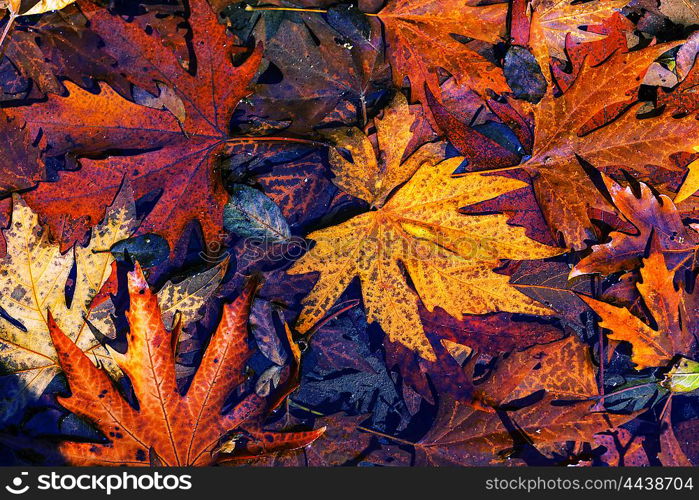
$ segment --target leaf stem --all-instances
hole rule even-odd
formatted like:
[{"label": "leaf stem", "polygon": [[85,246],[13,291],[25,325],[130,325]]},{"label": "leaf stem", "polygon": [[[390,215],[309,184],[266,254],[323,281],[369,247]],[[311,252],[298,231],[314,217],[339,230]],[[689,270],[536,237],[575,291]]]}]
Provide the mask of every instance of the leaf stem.
[{"label": "leaf stem", "polygon": [[513,166],[487,170],[469,171],[457,174],[452,174],[452,177],[457,178],[475,174],[488,174],[501,172],[508,171],[525,168],[524,164],[519,164]]},{"label": "leaf stem", "polygon": [[250,136],[248,137],[237,137],[228,139],[224,141],[226,144],[243,143],[268,142],[284,142],[304,144],[322,147],[328,147],[329,145],[323,142],[307,139],[292,138],[288,137],[268,136],[262,136],[256,137]]},{"label": "leaf stem", "polygon": [[[356,429],[365,432],[381,437],[391,440],[398,443],[415,447],[420,444],[406,440],[363,426],[357,426]],[[291,406],[319,417],[325,417],[326,415],[299,404],[289,398],[289,403]]]},{"label": "leaf stem", "polygon": [[10,11],[8,20],[6,25],[0,37],[0,59],[4,58],[4,42],[11,29],[14,24],[15,19],[18,17],[16,14]]},{"label": "leaf stem", "polygon": [[[249,12],[264,11],[284,11],[295,12],[318,13],[326,13],[329,11],[326,9],[315,9],[303,8],[281,7],[275,7],[271,6],[265,7],[254,7],[250,5],[246,5],[245,10]],[[378,14],[366,13],[362,13],[367,16],[378,17]]]}]

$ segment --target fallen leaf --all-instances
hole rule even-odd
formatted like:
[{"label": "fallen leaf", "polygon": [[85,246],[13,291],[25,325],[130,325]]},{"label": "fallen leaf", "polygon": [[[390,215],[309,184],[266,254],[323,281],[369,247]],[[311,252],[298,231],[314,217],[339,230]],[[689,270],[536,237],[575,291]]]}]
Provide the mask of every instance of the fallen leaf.
[{"label": "fallen leaf", "polygon": [[50,11],[59,10],[75,2],[75,0],[38,0],[30,9],[26,11],[21,13],[21,15],[26,16],[40,14]]},{"label": "fallen leaf", "polygon": [[[254,288],[250,287],[232,303],[224,307],[223,316],[211,340],[188,391],[182,396],[178,391],[175,374],[175,355],[172,338],[178,328],[168,331],[162,321],[158,299],[148,285],[137,263],[136,268],[129,276],[130,307],[127,317],[130,325],[129,342],[126,354],[111,352],[112,357],[131,381],[140,408],[136,411],[116,389],[106,372],[97,368],[49,316],[50,333],[71,390],[71,397],[59,397],[59,402],[69,410],[93,422],[110,442],[103,444],[65,441],[60,446],[62,454],[74,465],[149,465],[148,458],[154,452],[163,466],[182,465],[209,465],[216,462],[216,447],[225,435],[257,417],[266,410],[266,401],[255,395],[247,396],[228,413],[221,414],[230,392],[246,380],[243,369],[250,352],[247,343],[247,321]],[[300,435],[292,433],[283,435],[270,434],[266,451],[272,451],[275,438],[280,446],[293,439],[295,446],[304,446],[322,434],[321,430]]]},{"label": "fallen leaf", "polygon": [[586,26],[597,25],[611,17],[613,13],[626,5],[630,0],[595,0],[582,3],[578,3],[573,0],[534,0],[530,5],[532,12],[531,16],[529,44],[540,67],[550,84],[551,81],[548,69],[552,57],[564,60],[568,59],[565,53],[566,42],[581,43],[603,39],[604,35],[581,29]]},{"label": "fallen leaf", "polygon": [[18,125],[16,120],[0,112],[0,135],[3,145],[3,155],[0,161],[0,197],[13,192],[33,187],[40,181],[46,178],[44,170],[40,165],[41,151],[33,142],[27,129]]},{"label": "fallen leaf", "polygon": [[653,328],[625,308],[619,307],[584,296],[580,296],[602,319],[599,326],[610,331],[608,335],[609,339],[631,342],[633,352],[631,359],[638,370],[649,367],[666,365],[676,354],[685,354],[695,340],[688,328],[689,311],[683,309],[684,291],[676,288],[674,282],[674,271],[668,270],[663,254],[656,250],[643,260],[643,266],[640,270],[641,281],[636,286],[657,327]]},{"label": "fallen leaf", "polygon": [[229,189],[231,196],[229,203],[224,207],[223,216],[223,225],[225,229],[241,238],[246,238],[277,243],[287,241],[291,236],[290,229],[278,206],[262,192],[249,186],[236,184]]},{"label": "fallen leaf", "polygon": [[[433,427],[416,445],[418,465],[487,465],[503,462],[503,453],[516,445],[510,429],[515,429],[525,434],[533,446],[545,452],[553,445],[567,441],[592,442],[594,435],[615,427],[632,418],[631,416],[615,416],[592,412],[590,397],[596,395],[597,387],[593,366],[584,346],[573,336],[544,346],[537,346],[515,353],[501,360],[487,381],[476,388],[481,394],[480,398],[501,411],[486,411],[465,403],[448,399],[440,403],[439,411]],[[525,402],[537,393],[539,394],[530,405]]]},{"label": "fallen leaf", "polygon": [[[124,187],[107,211],[104,220],[92,230],[88,246],[77,246],[73,252],[61,255],[58,245],[51,243],[46,229],[39,224],[38,217],[18,195],[14,195],[11,225],[3,232],[7,243],[7,254],[0,264],[0,306],[7,313],[0,321],[0,341],[3,372],[17,375],[17,389],[8,402],[3,404],[2,413],[11,413],[14,407],[22,405],[28,398],[39,396],[59,370],[56,353],[50,342],[46,314],[48,310],[52,311],[58,324],[68,331],[77,348],[94,356],[107,366],[113,366],[106,351],[94,338],[88,327],[88,322],[102,329],[106,319],[91,313],[91,302],[111,274],[114,259],[109,252],[92,252],[110,246],[114,241],[129,237],[136,227],[135,208],[129,189]],[[67,302],[65,288],[74,264],[77,270],[72,300]]]},{"label": "fallen leaf", "polygon": [[[136,25],[122,21],[113,23],[114,36],[128,39],[131,50],[138,49],[140,64],[157,67],[163,84],[173,89],[185,104],[186,120],[182,125],[170,112],[137,105],[125,100],[103,83],[98,94],[88,93],[68,82],[69,97],[50,96],[47,102],[14,109],[12,115],[20,122],[26,122],[33,135],[44,135],[50,155],[72,154],[87,155],[115,148],[141,150],[140,154],[93,159],[82,158],[80,171],[60,172],[60,182],[42,184],[27,197],[27,202],[46,218],[53,233],[62,240],[63,248],[82,238],[83,224],[76,224],[76,212],[93,223],[99,219],[108,199],[113,196],[124,177],[130,179],[137,198],[167,186],[155,207],[144,219],[139,229],[140,233],[153,232],[166,237],[172,249],[179,235],[190,220],[197,218],[201,223],[207,239],[212,240],[220,233],[221,213],[226,200],[226,193],[214,167],[214,161],[229,139],[227,128],[232,109],[248,93],[247,86],[257,69],[261,51],[256,51],[240,66],[233,66],[229,50],[220,50],[233,44],[204,0],[192,0],[189,21],[193,31],[197,73],[194,77],[180,65],[174,53]],[[76,230],[65,233],[62,227],[76,225]]]},{"label": "fallen leaf", "polygon": [[[337,148],[330,153],[336,184],[351,194],[378,208],[336,226],[311,233],[308,238],[316,242],[315,247],[294,264],[288,273],[295,274],[320,271],[320,278],[304,302],[305,306],[296,326],[302,332],[307,331],[326,314],[355,276],[360,277],[368,322],[378,321],[391,340],[399,342],[416,351],[426,359],[435,360],[433,350],[424,334],[418,311],[418,299],[431,311],[438,305],[454,317],[461,318],[464,313],[480,314],[502,311],[547,315],[550,311],[508,285],[508,278],[492,271],[500,259],[540,258],[559,254],[561,250],[540,244],[526,237],[523,229],[507,225],[507,215],[462,216],[457,212],[460,207],[492,198],[525,185],[518,180],[474,174],[467,179],[458,179],[450,176],[464,159],[459,157],[442,161],[442,145],[435,143],[426,144],[402,162],[404,151],[410,139],[410,112],[404,99],[399,97],[376,124],[381,164],[368,137],[356,128],[332,133],[339,146],[352,152],[353,162],[344,159]],[[409,287],[397,262],[404,265],[414,284],[416,292]],[[402,187],[385,201],[395,187],[407,181]]]},{"label": "fallen leaf", "polygon": [[489,5],[475,6],[454,3],[447,0],[391,0],[376,15],[384,25],[388,57],[393,70],[393,81],[397,88],[402,88],[405,77],[410,81],[411,101],[425,103],[425,87],[429,88],[433,94],[439,95],[439,69],[444,69],[454,77],[458,84],[466,86],[480,93],[488,89],[498,92],[509,91],[501,70],[458,37],[495,44],[503,39],[506,22],[507,5],[502,3]]},{"label": "fallen leaf", "polygon": [[635,227],[636,232],[613,231],[609,235],[609,242],[592,246],[592,252],[577,263],[570,273],[571,278],[585,274],[597,273],[607,275],[620,271],[637,269],[645,253],[652,234],[656,237],[667,262],[672,267],[678,266],[685,262],[696,253],[699,242],[699,235],[692,229],[685,226],[675,205],[671,199],[663,195],[656,196],[647,184],[639,183],[637,187],[638,197],[631,186],[624,187],[604,175],[604,182],[617,211]]}]

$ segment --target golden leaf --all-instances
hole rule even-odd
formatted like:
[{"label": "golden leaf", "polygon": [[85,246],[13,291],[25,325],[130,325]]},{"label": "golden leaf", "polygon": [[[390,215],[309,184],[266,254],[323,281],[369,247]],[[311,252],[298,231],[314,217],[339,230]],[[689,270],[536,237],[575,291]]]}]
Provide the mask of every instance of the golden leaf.
[{"label": "golden leaf", "polygon": [[27,11],[20,14],[20,15],[25,16],[40,14],[45,12],[59,10],[75,2],[75,0],[40,0]]},{"label": "golden leaf", "polygon": [[[108,354],[90,332],[84,318],[102,329],[106,318],[92,317],[90,310],[91,302],[111,273],[111,265],[114,260],[110,252],[100,251],[131,235],[136,228],[135,207],[130,188],[124,186],[109,209],[103,221],[93,228],[89,244],[85,246],[76,246],[73,252],[61,254],[58,245],[51,242],[47,231],[39,224],[38,217],[25,203],[19,195],[14,195],[11,226],[3,232],[7,243],[7,255],[0,263],[0,306],[12,320],[7,317],[0,318],[0,359],[5,373],[16,374],[18,378],[18,393],[13,396],[11,406],[0,410],[3,414],[20,405],[27,393],[40,394],[59,370],[55,351],[51,342],[47,322],[47,311],[51,311],[59,325],[71,333],[71,339],[83,350],[101,358],[103,362],[109,363]],[[74,263],[77,269],[74,292],[70,307],[66,302],[64,289]]]},{"label": "golden leaf", "polygon": [[[681,186],[674,199],[674,203],[678,204],[695,194],[699,189],[699,159],[692,161],[687,167],[688,172]],[[694,151],[699,153],[699,146],[695,146]]]},{"label": "golden leaf", "polygon": [[[426,144],[401,162],[412,124],[405,99],[400,97],[391,103],[384,118],[376,122],[378,144],[381,155],[376,155],[367,137],[360,130],[352,129],[332,133],[338,144],[352,152],[354,162],[350,163],[336,151],[331,154],[331,163],[339,185],[353,195],[363,199],[377,208],[338,225],[311,233],[308,238],[316,242],[315,247],[294,264],[289,273],[298,274],[319,271],[321,276],[305,301],[297,326],[301,332],[307,331],[326,314],[354,278],[359,276],[368,322],[378,321],[391,340],[400,342],[426,359],[435,360],[435,355],[424,333],[418,310],[419,299],[430,312],[438,305],[454,317],[500,311],[549,315],[550,310],[510,286],[508,277],[491,271],[503,259],[537,259],[559,254],[563,251],[528,239],[523,228],[507,225],[508,216],[500,214],[469,216],[459,214],[459,208],[489,199],[525,186],[524,182],[509,178],[472,174],[465,178],[455,178],[451,175],[463,161],[462,156],[442,161],[444,145],[436,143]],[[415,291],[409,285],[400,265],[405,268],[413,282]],[[405,184],[393,195],[394,188],[406,180]]]}]

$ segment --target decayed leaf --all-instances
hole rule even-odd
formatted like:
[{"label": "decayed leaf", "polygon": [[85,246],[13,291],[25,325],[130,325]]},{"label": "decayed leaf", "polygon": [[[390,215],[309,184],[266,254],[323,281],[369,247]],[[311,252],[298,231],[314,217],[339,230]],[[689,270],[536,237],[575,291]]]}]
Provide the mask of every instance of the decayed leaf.
[{"label": "decayed leaf", "polygon": [[530,28],[530,43],[533,53],[546,77],[550,80],[550,74],[548,68],[550,57],[566,60],[565,49],[567,40],[578,43],[587,42],[603,39],[604,35],[581,29],[582,26],[596,25],[609,18],[615,11],[625,6],[630,0],[593,0],[588,2],[580,3],[573,0],[534,0],[531,4],[532,10]]},{"label": "decayed leaf", "polygon": [[425,103],[424,86],[429,87],[433,94],[439,95],[439,68],[448,71],[459,84],[465,85],[480,93],[489,88],[497,92],[504,92],[509,90],[501,70],[452,35],[493,43],[501,41],[506,27],[507,4],[502,3],[482,6],[473,6],[447,0],[392,0],[376,15],[384,23],[388,57],[392,67],[394,84],[400,88],[405,78],[409,78],[411,90],[411,100]]},{"label": "decayed leaf", "polygon": [[611,232],[607,243],[592,246],[592,253],[581,260],[570,272],[570,278],[585,274],[597,273],[608,275],[619,271],[636,269],[640,264],[652,234],[656,237],[659,245],[664,254],[668,264],[672,267],[679,265],[694,253],[699,242],[699,234],[684,225],[675,205],[671,199],[663,195],[656,196],[646,183],[638,183],[639,196],[635,195],[631,186],[624,187],[604,175],[603,179],[617,211],[638,230],[634,233],[615,231]]},{"label": "decayed leaf", "polygon": [[[598,65],[583,64],[574,82],[562,96],[556,98],[553,87],[533,110],[535,134],[531,154],[521,166],[533,176],[536,197],[548,225],[570,247],[577,250],[587,247],[586,240],[596,238],[589,214],[591,210],[612,212],[612,208],[595,187],[581,162],[603,170],[628,169],[640,176],[647,174],[649,164],[680,175],[681,170],[669,156],[679,150],[691,150],[694,144],[686,142],[687,138],[699,135],[699,122],[691,117],[675,118],[667,113],[640,121],[628,107],[634,101],[629,96],[638,89],[644,72],[656,58],[678,43],[650,47],[636,52],[616,52],[607,60]],[[466,125],[447,121],[436,112],[434,119],[455,147],[468,158],[476,160],[469,170],[493,169],[494,158],[488,158],[489,163],[478,161],[478,146],[483,140],[481,135]],[[528,148],[529,136],[526,132],[527,121],[512,110],[504,122],[511,122],[515,133],[524,146]],[[609,120],[601,120],[610,109],[614,112]]]},{"label": "decayed leaf", "polygon": [[[180,282],[174,283],[170,280],[158,291],[157,296],[163,322],[168,329],[172,328],[177,320],[182,331],[190,325],[201,319],[201,310],[204,304],[208,301],[218,288],[228,267],[229,260],[225,259],[210,269],[188,277]],[[91,327],[96,329],[103,335],[109,338],[115,338],[117,334],[112,318],[115,313],[115,305],[108,296],[92,308],[90,318]],[[101,328],[98,328],[94,322],[96,318]]]},{"label": "decayed leaf", "polygon": [[664,256],[657,249],[643,260],[643,266],[640,270],[641,280],[636,286],[657,327],[653,328],[625,308],[619,307],[584,296],[580,296],[602,319],[599,326],[610,331],[609,338],[621,341],[628,341],[632,346],[632,360],[638,370],[649,367],[666,365],[676,354],[686,354],[695,339],[687,326],[693,312],[684,306],[684,290],[674,288],[674,271],[668,270]]},{"label": "decayed leaf", "polygon": [[231,196],[229,203],[225,206],[223,214],[223,224],[227,231],[231,232],[242,238],[252,238],[272,242],[285,242],[291,235],[290,230],[287,223],[278,206],[262,192],[249,186],[237,184],[230,188]]},{"label": "decayed leaf", "polygon": [[[59,370],[56,354],[49,340],[49,333],[46,317],[47,310],[51,310],[60,326],[68,331],[78,348],[100,358],[100,362],[110,365],[108,354],[92,335],[84,318],[102,328],[106,319],[93,316],[90,310],[91,302],[111,274],[111,265],[114,259],[109,252],[92,252],[107,248],[116,241],[129,237],[136,227],[135,208],[129,188],[124,188],[109,209],[102,223],[93,228],[89,244],[85,246],[77,246],[72,253],[61,254],[57,245],[50,242],[47,230],[39,225],[37,216],[17,194],[13,199],[12,225],[3,232],[7,242],[7,255],[0,263],[0,306],[14,321],[0,318],[0,357],[4,372],[18,375],[20,393],[12,401],[12,405],[20,405],[21,397],[40,394]],[[66,283],[74,263],[77,270],[75,286],[70,307],[66,302]]]},{"label": "decayed leaf", "polygon": [[694,391],[699,389],[699,362],[685,358],[680,358],[667,374],[665,379],[661,384],[673,393],[685,393]]},{"label": "decayed leaf", "polygon": [[51,96],[47,102],[13,109],[11,114],[21,123],[26,121],[33,135],[45,137],[51,156],[69,152],[76,155],[100,154],[113,148],[147,151],[140,154],[108,157],[104,159],[82,159],[80,171],[60,173],[60,182],[42,184],[27,197],[27,202],[46,218],[53,233],[67,246],[84,235],[86,217],[92,223],[100,218],[106,200],[113,196],[124,176],[131,180],[137,198],[167,186],[155,207],[144,220],[138,231],[159,233],[167,239],[172,249],[183,228],[194,218],[200,219],[206,238],[211,240],[221,232],[221,213],[227,197],[220,178],[214,168],[214,160],[229,138],[228,125],[233,108],[248,92],[247,86],[258,68],[260,50],[256,51],[239,66],[233,66],[230,50],[233,41],[204,0],[193,0],[190,4],[193,41],[196,57],[196,75],[192,76],[180,64],[175,54],[163,43],[136,25],[117,18],[113,23],[110,36],[115,45],[120,41],[138,60],[130,63],[137,67],[157,68],[161,82],[175,91],[184,104],[186,120],[181,124],[171,112],[137,105],[124,99],[103,83],[98,94],[89,93],[71,84],[66,84],[70,94],[67,98]]},{"label": "decayed leaf", "polygon": [[[164,466],[205,465],[214,463],[217,457],[215,451],[220,440],[229,432],[257,419],[267,408],[264,400],[255,395],[247,396],[228,413],[221,414],[230,392],[245,380],[244,367],[250,352],[247,342],[247,322],[254,289],[250,286],[231,304],[224,307],[223,316],[211,340],[187,393],[182,396],[178,391],[175,375],[175,354],[172,341],[179,327],[170,332],[164,326],[157,297],[149,288],[138,264],[128,279],[130,306],[127,316],[130,326],[127,354],[110,353],[132,383],[139,407],[136,411],[121,395],[106,372],[97,368],[49,316],[50,333],[71,389],[71,396],[59,398],[60,403],[71,411],[92,421],[110,442],[106,444],[63,442],[61,452],[73,465],[149,465],[148,459],[153,452]],[[274,439],[283,444],[293,441],[296,446],[305,446],[324,432],[320,430],[297,434],[271,435],[266,452],[273,448]]]},{"label": "decayed leaf", "polygon": [[[315,241],[315,247],[289,269],[291,274],[320,271],[319,281],[307,298],[297,326],[303,332],[307,331],[327,313],[354,277],[360,278],[368,322],[378,321],[391,340],[401,342],[427,359],[436,360],[433,350],[424,334],[418,311],[418,299],[431,311],[438,306],[459,319],[465,313],[480,314],[497,311],[549,314],[549,310],[510,286],[507,277],[492,271],[500,259],[534,259],[560,254],[561,250],[541,244],[527,238],[523,229],[509,226],[505,215],[464,216],[457,213],[460,207],[492,198],[526,185],[514,179],[477,175],[463,179],[451,178],[452,174],[464,159],[459,157],[443,161],[443,144],[427,143],[406,159],[402,160],[410,136],[411,116],[404,98],[398,97],[376,123],[380,163],[368,137],[356,129],[334,131],[332,135],[339,146],[352,152],[353,162],[345,160],[337,149],[331,152],[331,161],[337,176],[336,182],[347,192],[368,202],[377,209],[353,218],[339,225],[311,233],[308,238]],[[404,265],[415,286],[415,292],[410,288],[398,263]],[[389,196],[395,187],[407,181],[398,191]]]},{"label": "decayed leaf", "polygon": [[[496,408],[504,409],[511,428],[522,430],[535,447],[546,452],[553,444],[569,441],[591,442],[595,434],[608,430],[632,418],[632,416],[614,416],[591,412],[592,402],[588,399],[597,393],[594,367],[584,345],[573,336],[563,340],[517,352],[502,360],[485,383],[477,387],[483,400]],[[513,439],[500,414],[456,401],[445,400],[441,404],[434,426],[416,445],[418,465],[459,465],[479,463],[483,465],[499,462],[498,453],[513,448]],[[517,410],[508,409],[508,404],[523,400],[542,390],[544,395],[533,403]]]}]

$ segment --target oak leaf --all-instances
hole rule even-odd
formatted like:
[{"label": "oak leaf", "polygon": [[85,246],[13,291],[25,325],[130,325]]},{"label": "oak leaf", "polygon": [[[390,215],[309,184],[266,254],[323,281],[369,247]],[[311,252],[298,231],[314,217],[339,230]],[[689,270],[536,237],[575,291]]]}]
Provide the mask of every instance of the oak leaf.
[{"label": "oak leaf", "polygon": [[668,270],[665,258],[658,248],[656,239],[653,249],[648,257],[643,260],[643,266],[640,270],[641,281],[636,285],[656,327],[652,327],[641,319],[630,312],[627,308],[619,307],[584,296],[580,296],[601,318],[600,327],[609,330],[609,339],[629,342],[632,346],[632,360],[638,370],[648,367],[664,366],[677,354],[687,354],[695,339],[689,328],[693,313],[685,302],[685,292],[681,289],[677,289],[674,283],[674,271]]},{"label": "oak leaf", "polygon": [[[646,165],[651,164],[667,169],[673,168],[670,156],[686,138],[699,134],[699,123],[692,119],[677,119],[665,114],[645,120],[639,120],[629,110],[616,120],[581,137],[576,133],[588,121],[603,111],[608,104],[625,100],[625,93],[636,88],[641,75],[655,58],[671,47],[665,45],[628,53],[615,53],[610,60],[597,67],[583,66],[575,82],[563,96],[554,99],[551,92],[534,110],[536,127],[535,142],[531,158],[523,164],[524,168],[539,174],[535,182],[536,194],[547,220],[552,227],[558,227],[572,247],[581,248],[585,239],[590,237],[588,208],[609,209],[578,164],[576,155],[598,168],[621,166],[643,173]],[[571,182],[577,187],[573,191],[569,187]],[[558,225],[555,220],[564,220]]]},{"label": "oak leaf", "polygon": [[[163,323],[157,297],[150,289],[138,264],[128,279],[130,306],[127,316],[130,326],[127,351],[124,355],[112,351],[111,356],[132,382],[139,409],[134,409],[119,392],[106,372],[97,368],[49,316],[50,333],[71,389],[71,396],[59,398],[59,402],[69,410],[92,421],[109,440],[107,444],[64,442],[60,451],[73,465],[147,465],[154,454],[163,465],[177,466],[213,464],[216,459],[215,449],[225,435],[257,417],[266,410],[266,402],[255,395],[247,396],[228,413],[221,415],[229,394],[245,380],[244,367],[250,352],[247,342],[247,323],[254,287],[249,287],[232,303],[224,307],[223,316],[211,340],[188,391],[182,396],[178,391],[175,374],[175,353],[174,344],[179,326],[168,332]],[[299,446],[304,446],[322,434],[322,430],[282,436],[282,442],[295,437]]]},{"label": "oak leaf", "polygon": [[[404,97],[399,94],[381,118],[375,121],[380,158],[376,153],[369,138],[357,129],[339,129],[328,134],[339,144],[330,154],[336,184],[350,194],[366,201],[376,209],[353,218],[341,224],[311,233],[308,238],[315,241],[315,247],[294,264],[288,273],[297,274],[319,271],[321,275],[306,301],[297,325],[301,332],[307,331],[328,312],[355,276],[360,278],[368,322],[378,321],[391,340],[400,342],[431,361],[436,359],[433,350],[424,334],[418,311],[419,300],[431,311],[438,306],[459,319],[465,313],[483,314],[488,312],[503,311],[546,315],[551,311],[509,286],[507,277],[492,271],[500,259],[534,259],[560,254],[561,250],[538,243],[526,237],[524,229],[507,225],[508,216],[502,215],[463,216],[457,211],[460,207],[492,198],[526,185],[514,179],[474,174],[465,180],[450,177],[464,159],[459,157],[442,161],[444,145],[428,142],[403,161],[404,152],[411,139],[410,129],[413,119]],[[412,291],[398,264],[404,266],[416,288]],[[353,162],[346,160],[339,151],[339,146],[351,151]],[[392,190],[404,183],[394,194]]]},{"label": "oak leaf", "polygon": [[[195,0],[191,2],[190,22],[196,56],[196,75],[192,76],[182,67],[174,53],[137,25],[123,21],[113,22],[114,37],[121,36],[141,58],[132,64],[158,68],[161,82],[175,91],[184,104],[185,118],[183,123],[166,110],[158,110],[128,102],[105,84],[100,85],[100,92],[94,95],[68,83],[69,97],[50,96],[47,102],[14,109],[12,115],[26,124],[35,136],[42,135],[47,139],[47,151],[53,156],[68,153],[78,156],[100,154],[113,148],[139,150],[143,153],[123,156],[110,156],[104,159],[82,158],[80,171],[60,172],[60,182],[42,184],[26,198],[28,203],[46,218],[54,234],[61,239],[65,248],[83,236],[86,226],[99,219],[108,200],[113,196],[124,177],[131,181],[137,198],[167,187],[155,207],[143,220],[139,233],[154,232],[166,237],[172,249],[178,237],[190,219],[199,218],[207,239],[212,239],[220,233],[222,209],[227,197],[220,178],[214,168],[214,161],[229,139],[227,128],[233,108],[248,92],[247,87],[258,67],[260,51],[256,51],[240,66],[233,66],[230,50],[234,40],[228,38],[225,30],[204,0]],[[75,212],[90,221],[75,220]]]},{"label": "oak leaf", "polygon": [[[9,412],[29,397],[40,395],[59,370],[56,354],[49,340],[49,333],[45,311],[51,310],[60,326],[70,332],[71,338],[79,348],[95,356],[108,366],[113,366],[106,351],[93,336],[88,326],[88,322],[103,328],[107,319],[91,312],[92,300],[110,276],[114,259],[109,252],[94,252],[108,248],[116,241],[129,237],[136,227],[135,206],[128,188],[124,188],[109,209],[103,221],[92,229],[88,246],[76,246],[73,253],[61,254],[58,245],[51,243],[47,230],[39,224],[38,217],[18,195],[14,195],[11,225],[4,232],[8,252],[0,264],[0,306],[6,313],[0,320],[0,356],[4,373],[17,375],[18,391],[8,407],[2,409],[2,413]],[[72,267],[76,267],[75,287],[71,301],[67,302],[65,289]]]},{"label": "oak leaf", "polygon": [[[673,201],[678,204],[687,199],[699,191],[699,160],[695,160],[687,166],[688,172]],[[699,146],[694,148],[695,152],[699,152]]]}]

